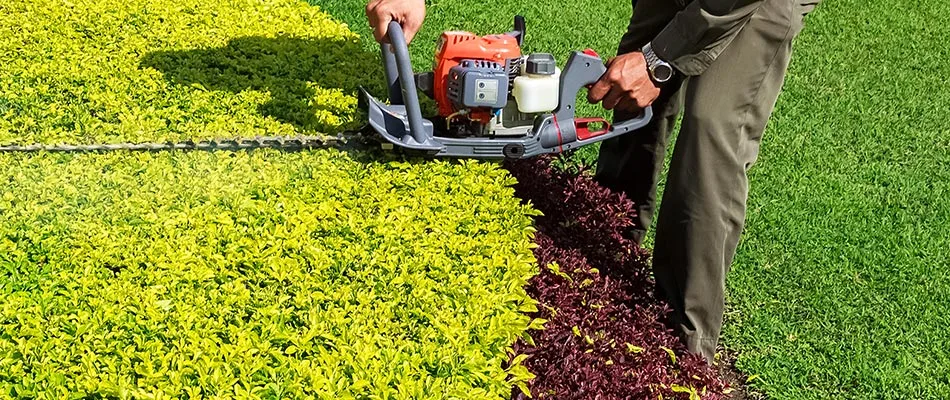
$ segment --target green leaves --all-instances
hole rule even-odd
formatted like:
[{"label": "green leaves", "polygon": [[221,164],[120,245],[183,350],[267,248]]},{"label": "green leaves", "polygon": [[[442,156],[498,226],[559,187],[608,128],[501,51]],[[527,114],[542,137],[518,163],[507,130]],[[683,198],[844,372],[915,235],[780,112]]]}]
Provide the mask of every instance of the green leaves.
[{"label": "green leaves", "polygon": [[[141,398],[498,399],[530,377],[522,366],[503,369],[515,341],[543,323],[525,315],[538,309],[523,288],[536,271],[530,218],[537,212],[514,197],[513,178],[496,164],[470,161],[417,163],[406,160],[376,161],[336,150],[291,153],[264,151],[0,155],[0,377],[0,395],[17,398]],[[216,137],[334,133],[357,125],[356,85],[383,92],[378,54],[363,50],[354,34],[312,5],[292,0],[176,1],[114,0],[74,3],[40,0],[0,3],[0,143],[94,143],[202,139]]]},{"label": "green leaves", "polygon": [[262,135],[331,134],[360,125],[356,88],[362,84],[375,93],[384,92],[381,66],[376,54],[363,49],[356,34],[314,6],[294,0],[237,0],[225,2],[124,0],[84,1],[76,6],[53,0],[33,0],[0,3],[0,143],[110,143],[124,141],[169,141]]},{"label": "green leaves", "polygon": [[503,369],[515,339],[544,324],[521,311],[537,308],[522,288],[536,271],[529,232],[531,210],[512,195],[507,173],[491,163],[410,162],[397,168],[387,162],[360,162],[337,150],[289,153],[266,150],[251,152],[214,152],[2,155],[0,177],[15,196],[0,208],[0,333],[0,390],[14,397],[63,393],[94,396],[184,397],[449,398],[500,398],[530,377],[524,368]]}]

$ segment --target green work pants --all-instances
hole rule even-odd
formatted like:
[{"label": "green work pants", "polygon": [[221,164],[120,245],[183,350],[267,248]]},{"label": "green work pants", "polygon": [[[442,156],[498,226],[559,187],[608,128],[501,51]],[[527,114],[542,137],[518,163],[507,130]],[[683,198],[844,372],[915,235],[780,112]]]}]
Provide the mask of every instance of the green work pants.
[{"label": "green work pants", "polygon": [[[686,76],[679,74],[662,88],[660,97],[653,103],[654,120],[643,129],[604,142],[601,147],[595,179],[605,186],[625,193],[636,204],[639,214],[634,235],[638,242],[653,223],[657,185],[676,118],[682,112],[683,118],[673,151],[661,205],[656,220],[652,265],[659,297],[666,300],[673,309],[672,320],[689,350],[713,361],[720,335],[724,305],[725,278],[730,268],[744,224],[749,186],[747,172],[757,158],[761,138],[782,86],[792,51],[792,42],[802,28],[805,16],[818,2],[814,0],[767,0],[762,4],[712,63],[698,75]],[[662,29],[684,5],[681,0],[636,0],[630,25],[620,44],[619,54],[638,50]],[[622,112],[615,112],[614,121],[630,118]]]}]

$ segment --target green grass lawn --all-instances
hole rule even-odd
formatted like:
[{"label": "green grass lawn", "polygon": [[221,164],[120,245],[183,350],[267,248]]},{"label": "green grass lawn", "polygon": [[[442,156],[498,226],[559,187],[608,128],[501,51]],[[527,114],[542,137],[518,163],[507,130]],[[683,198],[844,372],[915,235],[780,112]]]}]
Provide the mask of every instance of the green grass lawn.
[{"label": "green grass lawn", "polygon": [[[950,29],[950,4],[942,0],[919,0],[898,5],[887,1],[825,0],[808,19],[796,47],[785,89],[766,133],[758,165],[753,169],[747,228],[728,284],[730,308],[723,342],[738,353],[737,367],[755,377],[750,384],[771,397],[785,399],[870,398],[950,398],[950,315],[950,204],[944,199],[950,190]],[[465,29],[487,34],[509,30],[512,15],[522,13],[528,20],[527,50],[553,52],[562,64],[569,51],[591,47],[605,56],[612,55],[631,11],[629,1],[560,0],[545,2],[495,1],[491,5],[457,0],[431,1],[427,22],[411,49],[417,69],[428,67],[434,39],[444,29]],[[316,2],[369,38],[360,0],[334,0]],[[596,108],[585,105],[580,114],[607,115]],[[590,160],[597,149],[587,149],[579,158]]]},{"label": "green grass lawn", "polygon": [[798,46],[785,90],[765,140],[759,167],[753,170],[747,230],[729,286],[733,310],[726,333],[726,344],[740,352],[738,367],[763,378],[756,385],[778,398],[950,398],[950,331],[950,275],[950,204],[945,200],[950,187],[950,82],[950,4],[940,0],[920,0],[896,8],[893,2],[837,0],[824,3],[810,20]]}]

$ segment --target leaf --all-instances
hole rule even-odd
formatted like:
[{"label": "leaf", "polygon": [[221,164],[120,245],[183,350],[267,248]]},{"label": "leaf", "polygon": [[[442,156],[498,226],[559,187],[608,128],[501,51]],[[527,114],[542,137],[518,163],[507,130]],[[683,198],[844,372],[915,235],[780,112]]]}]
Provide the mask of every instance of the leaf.
[{"label": "leaf", "polygon": [[530,398],[534,398],[533,397],[530,390],[525,382],[519,382],[516,384],[521,393],[523,393],[526,397]]},{"label": "leaf", "polygon": [[160,300],[155,302],[156,306],[160,308],[165,311],[167,311],[171,309],[172,301],[170,300]]},{"label": "leaf", "polygon": [[679,393],[689,393],[689,399],[692,400],[701,400],[701,399],[695,388],[691,387],[687,387],[675,384],[671,384],[671,391]]},{"label": "leaf", "polygon": [[547,268],[555,275],[564,279],[570,282],[573,282],[573,280],[568,274],[563,272],[560,268],[560,266],[556,263],[549,263],[548,265],[547,263]]},{"label": "leaf", "polygon": [[670,387],[673,392],[685,393],[689,393],[693,391],[690,388],[676,384],[671,384]]},{"label": "leaf", "polygon": [[510,365],[515,366],[520,366],[523,361],[530,357],[526,354],[519,354],[511,360]]},{"label": "leaf", "polygon": [[660,348],[664,350],[669,356],[671,360],[671,362],[675,364],[676,362],[676,356],[673,350],[664,346],[660,346]]},{"label": "leaf", "polygon": [[636,354],[637,353],[641,353],[645,350],[642,347],[636,346],[629,343],[625,343],[628,352]]},{"label": "leaf", "polygon": [[543,330],[545,329],[545,325],[548,321],[548,320],[540,318],[533,318],[526,329],[531,330]]}]

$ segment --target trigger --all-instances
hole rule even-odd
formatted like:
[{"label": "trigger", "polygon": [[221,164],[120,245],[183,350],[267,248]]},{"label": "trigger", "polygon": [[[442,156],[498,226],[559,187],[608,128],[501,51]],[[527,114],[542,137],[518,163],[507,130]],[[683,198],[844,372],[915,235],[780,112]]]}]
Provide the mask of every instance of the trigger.
[{"label": "trigger", "polygon": [[[599,58],[600,58],[599,54],[594,51],[593,49],[589,48],[588,48],[583,51],[583,54],[594,57]],[[588,90],[593,87],[593,83],[589,84],[583,86]]]}]

